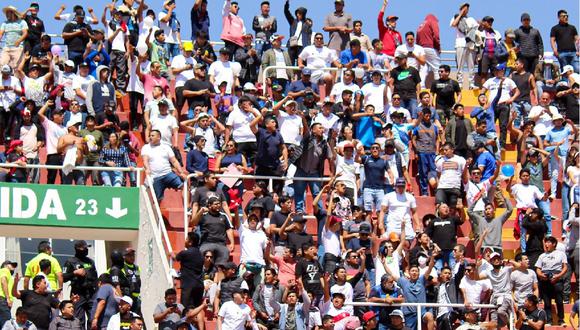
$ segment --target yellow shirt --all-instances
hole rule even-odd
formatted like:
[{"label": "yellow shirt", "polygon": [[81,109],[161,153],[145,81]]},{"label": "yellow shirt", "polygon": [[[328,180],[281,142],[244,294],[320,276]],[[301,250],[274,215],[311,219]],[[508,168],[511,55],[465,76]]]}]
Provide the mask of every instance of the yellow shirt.
[{"label": "yellow shirt", "polygon": [[[8,268],[5,267],[0,269],[0,279],[1,279],[5,277],[7,279],[9,296],[11,298],[13,298],[12,293],[12,288],[14,284],[14,279]],[[5,298],[4,290],[3,290],[0,285],[0,297]]]},{"label": "yellow shirt", "polygon": [[505,45],[508,52],[508,57],[507,61],[506,66],[510,68],[515,68],[516,66],[517,55],[515,43],[512,43],[512,46],[504,42]]},{"label": "yellow shirt", "polygon": [[31,260],[27,265],[25,273],[25,277],[33,278],[35,276],[40,272],[39,262],[44,259],[50,260],[51,264],[51,272],[48,276],[48,280],[52,289],[56,291],[59,287],[57,280],[57,274],[62,272],[61,267],[57,259],[45,253],[40,253]]}]

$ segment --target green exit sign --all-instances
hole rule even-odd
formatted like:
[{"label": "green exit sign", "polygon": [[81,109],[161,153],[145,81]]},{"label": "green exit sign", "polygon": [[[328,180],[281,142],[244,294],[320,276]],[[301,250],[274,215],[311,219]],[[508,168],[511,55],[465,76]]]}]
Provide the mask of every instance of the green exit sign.
[{"label": "green exit sign", "polygon": [[0,183],[0,225],[20,225],[88,228],[119,229],[132,229],[137,230],[139,226],[139,188],[81,186],[61,185],[44,185]]}]

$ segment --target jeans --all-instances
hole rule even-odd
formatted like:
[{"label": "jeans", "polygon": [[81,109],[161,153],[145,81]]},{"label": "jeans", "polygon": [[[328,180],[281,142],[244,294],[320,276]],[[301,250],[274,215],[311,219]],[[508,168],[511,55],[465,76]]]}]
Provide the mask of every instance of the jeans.
[{"label": "jeans", "polygon": [[374,210],[379,210],[381,206],[382,200],[384,196],[384,189],[363,188],[363,203],[365,212],[370,212]]},{"label": "jeans", "polygon": [[179,44],[169,43],[167,43],[168,56],[169,56],[171,60],[174,57],[180,54]]},{"label": "jeans", "polygon": [[259,58],[262,58],[262,54],[266,51],[271,48],[271,45],[269,41],[260,39],[256,39],[255,42],[255,49]]},{"label": "jeans", "polygon": [[123,183],[123,176],[124,178],[123,172],[119,171],[102,171],[101,174],[101,178],[104,186],[109,186],[121,187]]},{"label": "jeans", "polygon": [[559,171],[565,167],[565,160],[567,155],[561,155],[557,157],[553,154],[554,150],[551,151],[549,165],[549,169],[550,183],[551,195],[556,195],[557,187],[558,183]]},{"label": "jeans", "polygon": [[440,254],[439,258],[437,259],[435,264],[435,268],[440,272],[442,268],[446,265],[450,268],[453,269],[454,267],[456,262],[454,257],[453,256],[453,250],[442,250]]},{"label": "jeans", "polygon": [[432,176],[436,177],[435,154],[433,153],[418,153],[418,160],[419,180],[421,196],[429,196],[429,186],[428,179]]},{"label": "jeans", "polygon": [[0,324],[4,324],[7,321],[11,319],[11,309],[8,307],[6,298],[0,298]]},{"label": "jeans", "polygon": [[[79,294],[79,299],[74,305],[74,316],[80,320],[82,325],[87,325],[87,321],[90,317],[93,305],[93,301],[91,295],[87,297]],[[89,321],[88,327],[90,327],[90,323]]]},{"label": "jeans", "polygon": [[529,102],[525,101],[520,101],[518,102],[514,102],[513,104],[514,108],[516,111],[517,116],[513,123],[514,127],[519,128],[520,128],[524,121],[528,116],[528,114],[531,108],[531,104]]},{"label": "jeans", "polygon": [[129,101],[130,115],[131,125],[132,129],[136,130],[138,127],[138,110],[139,106],[144,109],[144,95],[138,92],[134,92],[130,91],[132,92],[128,92],[129,96]]},{"label": "jeans", "polygon": [[413,119],[416,119],[418,115],[418,109],[417,111],[418,102],[416,98],[412,98],[410,99],[401,99],[401,106],[409,111]]},{"label": "jeans", "polygon": [[[129,178],[130,186],[132,187],[136,187],[137,185],[137,175],[135,171],[129,171],[131,172],[127,172],[127,174]],[[138,165],[134,162],[130,162],[130,164],[129,166],[136,168],[137,166]]]},{"label": "jeans", "polygon": [[111,76],[113,76],[113,71],[116,71],[116,77],[114,81],[115,86],[117,90],[125,91],[128,81],[128,71],[127,60],[125,57],[125,52],[120,51],[116,50],[112,50],[110,56],[110,61],[109,65]]},{"label": "jeans", "polygon": [[560,280],[553,284],[549,281],[538,280],[540,296],[544,303],[544,309],[546,313],[547,323],[552,323],[552,313],[551,309],[552,303],[552,299],[554,299],[556,303],[558,318],[558,324],[563,323],[564,319],[564,315],[563,292],[563,282],[564,281]]},{"label": "jeans", "polygon": [[[63,161],[62,156],[59,154],[50,154],[46,156],[46,165],[62,165]],[[47,184],[53,184],[55,183],[57,174],[62,178],[62,174],[61,170],[52,169],[48,169],[47,172]]]},{"label": "jeans", "polygon": [[576,52],[571,51],[569,52],[560,52],[558,55],[558,60],[560,64],[560,68],[562,68],[566,65],[572,65],[574,69],[574,72],[579,73],[579,59],[577,55],[576,57]]},{"label": "jeans", "polygon": [[183,181],[178,175],[173,172],[167,174],[159,177],[154,178],[153,182],[153,186],[155,193],[156,197],[160,202],[163,198],[165,189],[170,188],[177,189],[181,189],[183,185]]},{"label": "jeans", "polygon": [[544,201],[540,199],[541,200],[536,200],[536,205],[543,211],[545,220],[548,230],[546,236],[551,236],[552,232],[552,225],[551,221],[552,221],[550,213],[550,204],[549,200]]},{"label": "jeans", "polygon": [[[309,181],[295,180],[293,184],[294,186],[294,196],[296,211],[304,211],[304,206],[306,186],[309,185],[311,193],[313,197],[319,193],[320,189],[321,183],[316,181]],[[309,174],[298,168],[295,173],[295,177],[302,177],[319,178],[323,176],[317,173]],[[319,201],[318,204],[319,209],[323,209],[322,201]]]},{"label": "jeans", "polygon": [[507,136],[507,126],[509,121],[510,113],[510,108],[508,105],[502,104],[501,105],[497,105],[494,110],[495,114],[495,118],[499,121],[500,129],[500,144],[502,148],[505,147]]},{"label": "jeans", "polygon": [[439,79],[439,73],[438,71],[441,64],[441,60],[439,55],[435,49],[431,48],[424,48],[425,54],[426,64],[422,65],[420,70],[421,84],[421,88],[423,89],[425,88],[426,78],[429,72],[433,72],[434,76],[434,80]]},{"label": "jeans", "polygon": [[217,265],[225,263],[229,260],[230,253],[228,247],[223,243],[202,243],[200,247],[200,252],[203,254],[208,251],[212,251],[214,255],[215,263]]},{"label": "jeans", "polygon": [[526,239],[526,235],[527,231],[523,226],[523,219],[525,212],[520,212],[519,214],[519,218],[516,220],[519,222],[520,230],[520,240],[521,252],[524,253],[526,252],[526,246],[527,248]]},{"label": "jeans", "polygon": [[568,219],[568,215],[571,204],[571,202],[569,196],[570,191],[570,187],[568,184],[564,183],[562,185],[561,195],[562,201],[562,218],[563,220]]},{"label": "jeans", "polygon": [[85,179],[84,172],[79,170],[74,170],[67,175],[62,174],[62,184],[69,185],[71,185],[74,181],[75,185],[85,185]]},{"label": "jeans", "polygon": [[[31,168],[33,169],[28,169],[28,182],[38,184],[40,180],[40,172],[38,168]],[[38,156],[35,158],[27,158],[27,164],[31,164],[34,165],[40,164],[40,162]]]}]

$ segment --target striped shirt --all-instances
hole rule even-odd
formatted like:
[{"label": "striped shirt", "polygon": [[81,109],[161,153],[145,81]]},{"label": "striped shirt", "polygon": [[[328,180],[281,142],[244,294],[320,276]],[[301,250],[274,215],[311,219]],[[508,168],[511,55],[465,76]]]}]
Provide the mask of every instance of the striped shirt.
[{"label": "striped shirt", "polygon": [[109,161],[113,161],[117,167],[130,167],[130,161],[128,156],[128,152],[125,146],[122,145],[117,148],[119,149],[112,149],[108,143],[100,152],[99,163],[104,164]]}]

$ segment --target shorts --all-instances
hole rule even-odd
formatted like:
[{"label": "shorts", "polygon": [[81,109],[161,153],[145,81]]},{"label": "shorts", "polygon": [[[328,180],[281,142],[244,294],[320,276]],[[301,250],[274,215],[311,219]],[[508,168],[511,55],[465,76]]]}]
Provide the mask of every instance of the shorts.
[{"label": "shorts", "polygon": [[384,190],[380,189],[364,188],[363,191],[363,195],[364,211],[370,212],[374,209],[379,211],[384,195]]},{"label": "shorts", "polygon": [[310,80],[311,83],[322,83],[325,78],[330,78],[333,76],[328,72],[330,71],[317,70],[313,70]]},{"label": "shorts", "polygon": [[459,189],[455,188],[438,188],[436,191],[436,204],[440,204],[444,203],[448,205],[450,207],[456,207],[457,203],[457,202],[461,197],[461,193]]}]

